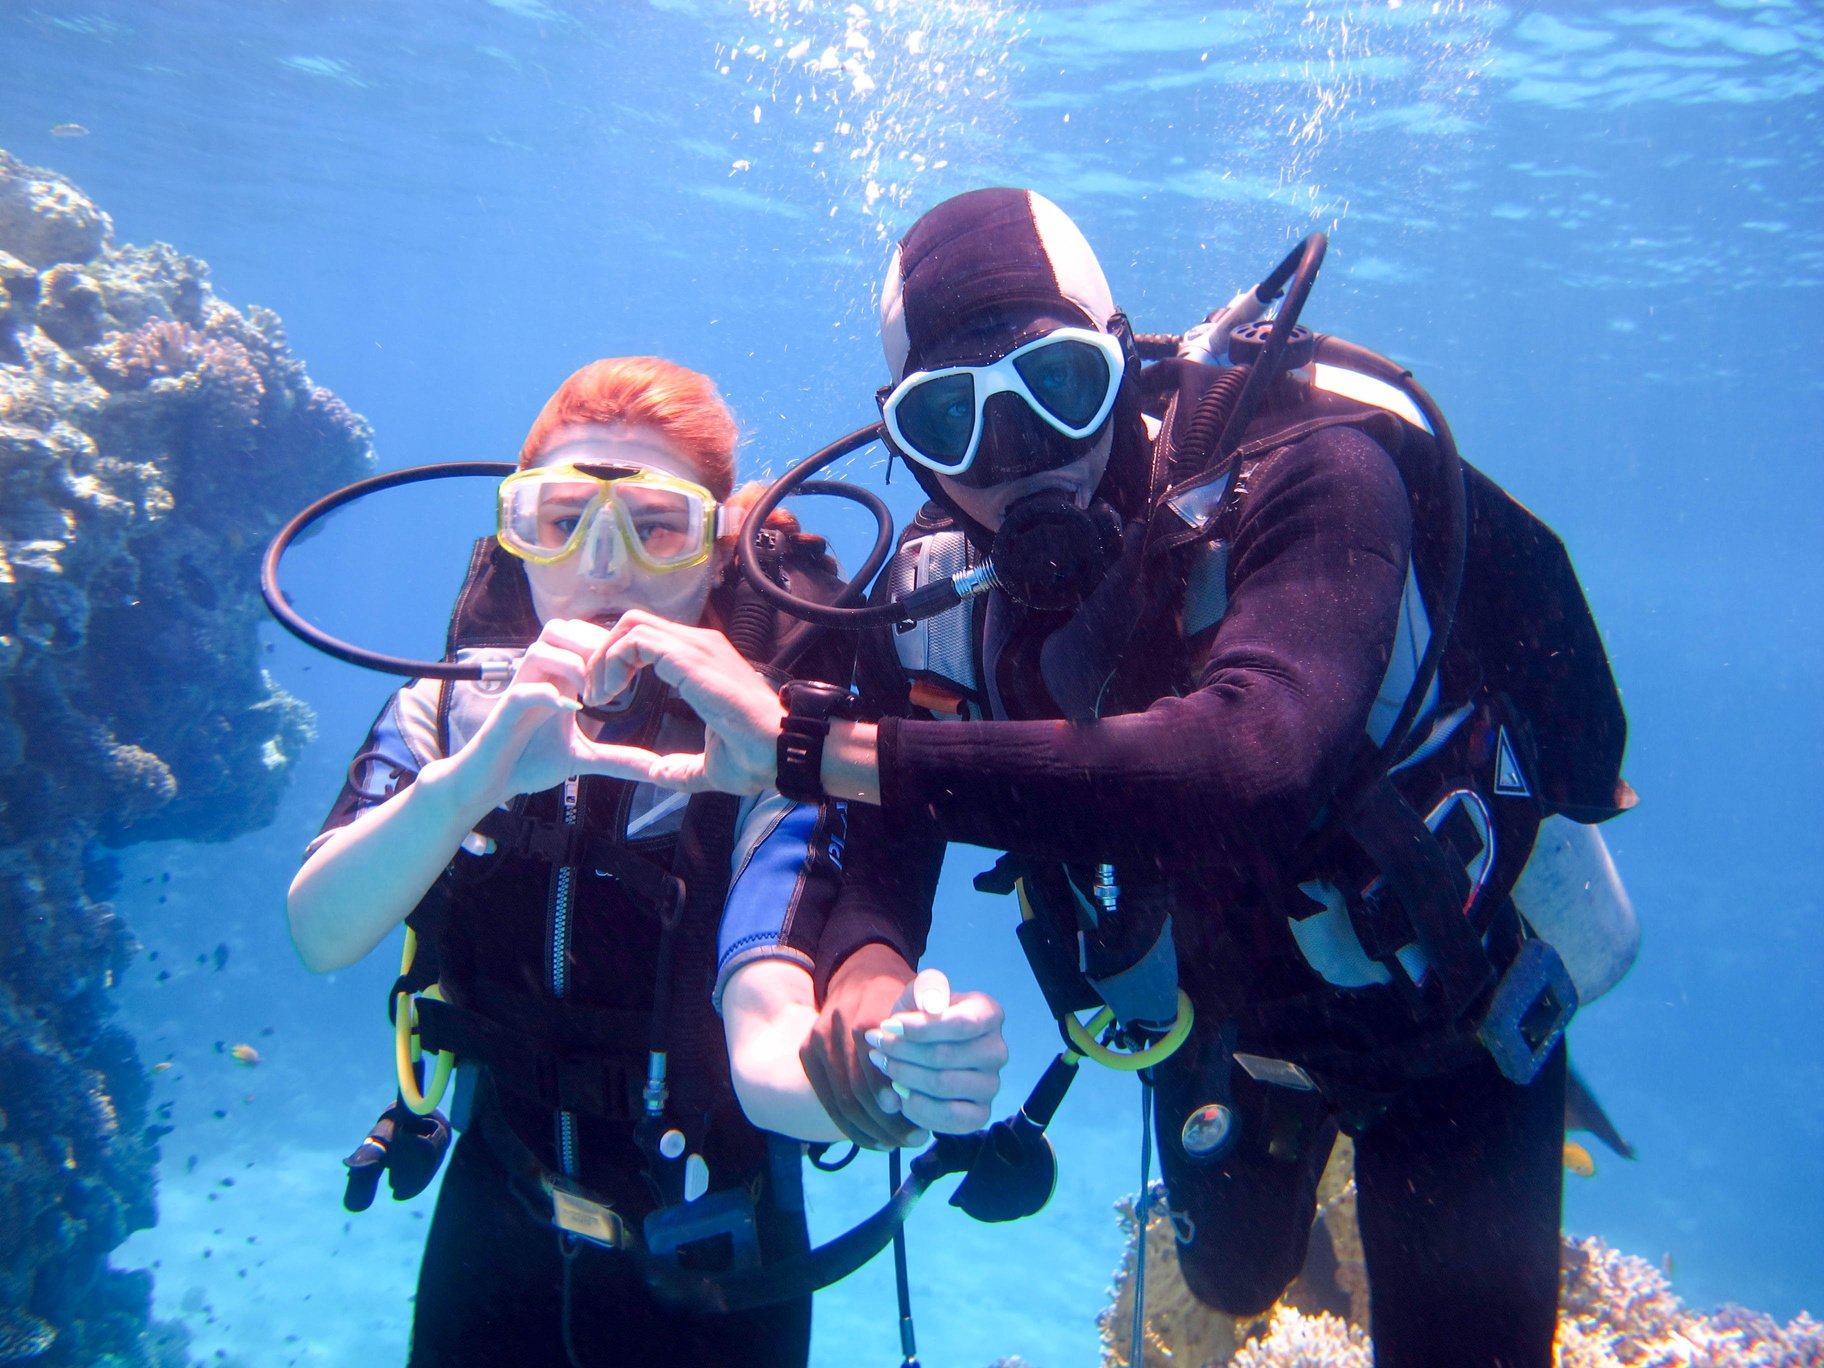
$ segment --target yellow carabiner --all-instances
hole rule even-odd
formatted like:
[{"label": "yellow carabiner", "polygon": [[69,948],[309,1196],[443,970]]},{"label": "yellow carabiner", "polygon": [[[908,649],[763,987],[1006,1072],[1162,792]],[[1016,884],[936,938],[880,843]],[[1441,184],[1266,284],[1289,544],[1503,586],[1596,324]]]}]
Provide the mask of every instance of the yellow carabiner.
[{"label": "yellow carabiner", "polygon": [[[415,997],[403,989],[396,996],[394,1018],[395,1061],[400,1095],[408,1109],[421,1117],[434,1111],[446,1091],[455,1062],[454,1056],[448,1051],[437,1051],[430,1085],[421,1091],[418,1085],[415,1066],[422,1056],[417,1037]],[[408,973],[416,956],[416,933],[407,926],[401,968],[402,978]],[[424,990],[423,996],[440,1001],[444,1000],[439,985],[433,984]]]},{"label": "yellow carabiner", "polygon": [[[1187,994],[1179,988],[1177,998],[1177,1015],[1166,1035],[1147,1047],[1130,1053],[1115,1051],[1103,1045],[1095,1038],[1114,1018],[1113,1011],[1105,1007],[1096,1013],[1086,1026],[1070,1013],[1060,1017],[1059,1024],[1077,1053],[1106,1067],[1120,1071],[1135,1072],[1152,1067],[1168,1058],[1184,1043],[1194,1022],[1194,1008]],[[1016,880],[1015,890],[1022,920],[1029,921],[1036,915],[1027,895],[1025,879]]]},{"label": "yellow carabiner", "polygon": [[1178,1050],[1188,1036],[1194,1022],[1194,1008],[1187,994],[1179,988],[1176,1018],[1167,1033],[1160,1039],[1138,1050],[1127,1052],[1113,1050],[1095,1038],[1115,1018],[1111,1009],[1103,1007],[1085,1024],[1069,1013],[1060,1018],[1060,1024],[1076,1051],[1101,1065],[1118,1071],[1135,1072],[1160,1064]]}]

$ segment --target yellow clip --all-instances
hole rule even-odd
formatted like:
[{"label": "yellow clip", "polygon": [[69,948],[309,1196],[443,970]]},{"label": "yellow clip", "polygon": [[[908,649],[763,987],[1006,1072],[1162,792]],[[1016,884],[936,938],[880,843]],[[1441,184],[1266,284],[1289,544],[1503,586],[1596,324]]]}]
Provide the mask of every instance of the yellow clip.
[{"label": "yellow clip", "polygon": [[552,1223],[561,1229],[597,1244],[615,1249],[631,1247],[632,1239],[622,1218],[613,1208],[560,1185],[546,1182],[553,1204]]}]

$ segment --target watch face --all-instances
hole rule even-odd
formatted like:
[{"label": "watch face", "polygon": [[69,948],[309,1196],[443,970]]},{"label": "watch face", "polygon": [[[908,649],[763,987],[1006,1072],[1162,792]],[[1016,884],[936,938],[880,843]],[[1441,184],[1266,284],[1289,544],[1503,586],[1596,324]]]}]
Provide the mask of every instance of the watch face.
[{"label": "watch face", "polygon": [[788,712],[795,716],[826,718],[843,716],[853,704],[853,695],[843,686],[817,681],[792,681],[787,683],[783,691],[783,700]]}]

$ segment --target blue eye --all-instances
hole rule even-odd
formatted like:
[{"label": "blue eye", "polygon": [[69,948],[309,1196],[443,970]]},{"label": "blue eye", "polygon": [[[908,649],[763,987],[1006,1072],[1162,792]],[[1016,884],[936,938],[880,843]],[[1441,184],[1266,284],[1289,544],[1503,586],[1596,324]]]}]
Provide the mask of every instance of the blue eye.
[{"label": "blue eye", "polygon": [[1051,414],[1073,428],[1083,426],[1095,415],[1108,395],[1115,378],[1103,353],[1082,341],[1061,340],[1040,348],[1016,360],[1015,367],[1033,398]]}]

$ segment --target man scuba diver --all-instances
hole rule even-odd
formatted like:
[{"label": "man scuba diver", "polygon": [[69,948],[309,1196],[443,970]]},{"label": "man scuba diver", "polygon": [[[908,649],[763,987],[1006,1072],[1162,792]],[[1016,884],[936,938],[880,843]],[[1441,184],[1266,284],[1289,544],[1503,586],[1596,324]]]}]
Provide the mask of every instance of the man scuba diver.
[{"label": "man scuba diver", "polygon": [[[1515,898],[1543,823],[1598,822],[1630,804],[1618,772],[1626,726],[1593,623],[1557,539],[1457,456],[1439,414],[1399,369],[1361,349],[1286,326],[1203,338],[1218,365],[1182,355],[1147,365],[1086,240],[1060,209],[1032,192],[995,188],[961,195],[930,210],[899,243],[882,290],[882,332],[892,381],[879,395],[885,439],[930,496],[876,592],[895,601],[951,577],[971,595],[939,615],[864,638],[857,694],[792,686],[780,698],[729,654],[712,658],[689,631],[634,613],[613,628],[609,673],[652,667],[701,715],[715,740],[702,757],[622,752],[627,774],[677,784],[850,800],[842,888],[817,948],[821,1017],[802,1054],[823,1105],[850,1134],[889,1144],[906,1132],[883,1078],[910,1080],[868,1049],[921,954],[947,842],[1009,852],[977,886],[1021,894],[1023,942],[1059,1020],[1102,1005],[1111,1041],[1145,1056],[1182,1272],[1199,1299],[1237,1316],[1266,1310],[1303,1266],[1319,1178],[1339,1130],[1352,1135],[1377,1364],[1546,1368],[1553,1360],[1567,1064],[1562,1032],[1584,988]],[[1181,1049],[1143,1055],[1190,1026]]]}]

